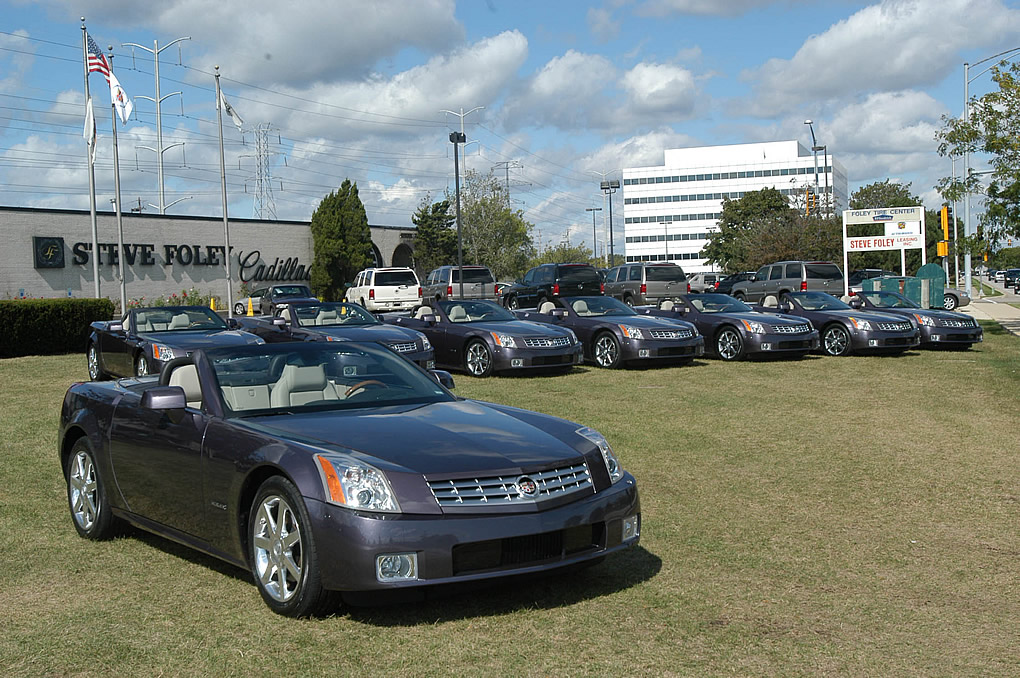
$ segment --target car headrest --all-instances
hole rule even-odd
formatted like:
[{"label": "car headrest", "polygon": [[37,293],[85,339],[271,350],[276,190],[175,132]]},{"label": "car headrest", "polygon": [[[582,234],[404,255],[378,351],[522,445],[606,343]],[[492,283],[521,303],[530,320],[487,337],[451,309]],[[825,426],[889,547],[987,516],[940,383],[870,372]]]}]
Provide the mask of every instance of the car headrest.
[{"label": "car headrest", "polygon": [[422,319],[427,315],[434,315],[434,310],[429,306],[420,306],[417,310],[414,317],[419,320]]},{"label": "car headrest", "polygon": [[284,369],[279,383],[286,383],[291,391],[324,390],[326,383],[326,375],[322,365],[300,366],[289,364]]},{"label": "car headrest", "polygon": [[455,305],[450,308],[448,314],[451,322],[466,321],[468,316],[463,306],[459,305]]},{"label": "car headrest", "polygon": [[673,310],[674,306],[673,300],[665,299],[660,304],[660,310],[667,311]]},{"label": "car headrest", "polygon": [[[590,312],[587,304],[584,300],[578,300],[572,303],[572,307],[576,314],[580,316],[586,315]],[[551,314],[552,308],[551,308],[546,312]],[[551,302],[546,302],[551,306],[552,306]]]},{"label": "car headrest", "polygon": [[332,309],[327,310],[320,310],[316,317],[315,322],[317,325],[336,324],[338,321],[338,315],[336,311]]},{"label": "car headrest", "polygon": [[774,295],[766,295],[763,301],[762,306],[768,308],[778,308],[778,298]]},{"label": "car headrest", "polygon": [[551,314],[555,307],[555,306],[552,302],[546,301],[541,304],[538,310],[539,313],[544,314]]},{"label": "car headrest", "polygon": [[172,316],[171,320],[168,327],[169,330],[173,330],[187,328],[190,323],[188,315],[185,313],[180,313]]}]

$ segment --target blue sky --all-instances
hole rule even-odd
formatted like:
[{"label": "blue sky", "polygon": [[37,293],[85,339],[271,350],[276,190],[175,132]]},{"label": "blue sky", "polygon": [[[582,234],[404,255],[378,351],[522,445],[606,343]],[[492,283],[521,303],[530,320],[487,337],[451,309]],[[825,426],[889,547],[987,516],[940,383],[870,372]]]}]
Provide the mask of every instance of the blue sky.
[{"label": "blue sky", "polygon": [[[963,65],[1020,45],[1020,8],[1003,0],[887,0],[883,2],[768,0],[611,0],[606,2],[317,0],[288,4],[267,0],[165,0],[157,4],[116,0],[24,2],[0,1],[0,205],[88,208],[85,148],[81,133],[84,105],[79,18],[84,8],[89,32],[101,46],[115,45],[115,71],[135,102],[136,118],[119,130],[122,191],[125,206],[158,202],[154,154],[139,147],[156,145],[154,105],[137,97],[154,95],[151,57],[122,43],[162,44],[187,35],[190,40],[161,54],[161,95],[181,90],[162,107],[164,146],[184,142],[164,153],[167,203],[184,197],[167,213],[220,215],[212,65],[220,64],[227,96],[248,125],[268,124],[276,215],[285,219],[308,219],[320,198],[347,178],[357,181],[371,224],[406,225],[423,197],[438,198],[454,185],[449,133],[459,122],[440,110],[485,107],[467,117],[467,167],[483,173],[502,163],[512,163],[512,195],[543,245],[567,238],[577,244],[590,232],[589,206],[602,206],[595,173],[662,163],[664,148],[792,139],[811,145],[804,119],[813,119],[818,140],[847,167],[851,188],[886,179],[908,182],[929,208],[941,202],[932,187],[952,166],[937,154],[933,137],[944,115],[960,115],[963,98]],[[230,215],[253,217],[255,162],[254,135],[225,124]],[[90,79],[98,118],[97,195],[103,208],[113,193],[110,117],[105,81],[96,73]],[[970,92],[980,95],[993,85],[987,74],[973,81]]]}]

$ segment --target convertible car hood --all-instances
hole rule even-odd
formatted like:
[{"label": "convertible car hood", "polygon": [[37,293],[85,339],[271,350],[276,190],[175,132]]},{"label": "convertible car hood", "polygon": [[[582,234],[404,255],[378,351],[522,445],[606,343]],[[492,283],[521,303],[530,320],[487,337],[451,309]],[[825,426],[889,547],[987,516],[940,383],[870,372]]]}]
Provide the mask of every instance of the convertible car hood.
[{"label": "convertible car hood", "polygon": [[[530,412],[515,416],[516,411],[473,401],[457,401],[431,404],[319,412],[244,419],[245,423],[273,436],[319,446],[348,448],[422,474],[491,473],[577,460],[581,456],[578,451],[553,435],[526,421]],[[554,429],[571,425],[555,420]],[[579,445],[585,443],[579,436],[575,436]]]},{"label": "convertible car hood", "polygon": [[764,313],[752,312],[725,312],[727,313],[710,314],[706,314],[707,317],[716,317],[733,319],[738,320],[745,320],[749,322],[763,322],[772,325],[804,325],[805,319],[788,315]]},{"label": "convertible car hood", "polygon": [[849,310],[838,309],[834,310],[816,311],[819,313],[824,313],[831,314],[838,317],[853,317],[860,320],[865,320],[873,322],[902,322],[904,317],[893,314],[860,309],[862,310],[847,309]]},{"label": "convertible car hood", "polygon": [[258,343],[258,338],[254,335],[245,331],[233,330],[179,330],[167,332],[147,332],[137,335],[141,338],[151,342],[163,344],[188,350],[198,348],[207,348],[211,346],[245,345]]},{"label": "convertible car hood", "polygon": [[336,325],[332,326],[308,327],[304,328],[324,334],[353,341],[366,341],[387,343],[417,341],[420,337],[420,333],[411,329],[390,325],[380,324],[378,325],[352,326]]},{"label": "convertible car hood", "polygon": [[565,334],[564,330],[548,324],[523,320],[507,321],[473,322],[465,326],[486,331],[522,336],[539,337],[561,337]]}]

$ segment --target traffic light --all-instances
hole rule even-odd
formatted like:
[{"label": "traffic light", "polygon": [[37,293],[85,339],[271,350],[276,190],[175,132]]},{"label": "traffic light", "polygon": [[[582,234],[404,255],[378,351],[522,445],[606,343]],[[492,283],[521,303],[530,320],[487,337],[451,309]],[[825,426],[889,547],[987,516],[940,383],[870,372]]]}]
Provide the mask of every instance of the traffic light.
[{"label": "traffic light", "polygon": [[944,204],[940,211],[940,221],[943,232],[943,240],[948,241],[949,237],[950,209],[948,205]]},{"label": "traffic light", "polygon": [[948,242],[944,240],[937,242],[937,256],[942,257],[949,257],[948,248]]}]

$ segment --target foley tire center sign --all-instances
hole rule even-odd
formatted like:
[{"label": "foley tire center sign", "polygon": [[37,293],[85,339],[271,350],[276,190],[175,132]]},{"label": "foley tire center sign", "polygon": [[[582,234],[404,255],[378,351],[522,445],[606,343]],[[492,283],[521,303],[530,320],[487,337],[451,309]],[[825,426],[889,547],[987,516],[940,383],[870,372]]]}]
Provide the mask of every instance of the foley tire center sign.
[{"label": "foley tire center sign", "polygon": [[[904,252],[908,249],[920,248],[922,257],[922,265],[926,263],[924,208],[920,206],[851,210],[843,211],[843,259],[844,281],[848,280],[848,257],[849,253],[882,250],[901,250],[901,268],[905,268]],[[884,235],[848,236],[848,226],[865,224],[873,225],[884,224]],[[905,275],[905,269],[900,272]]]}]

